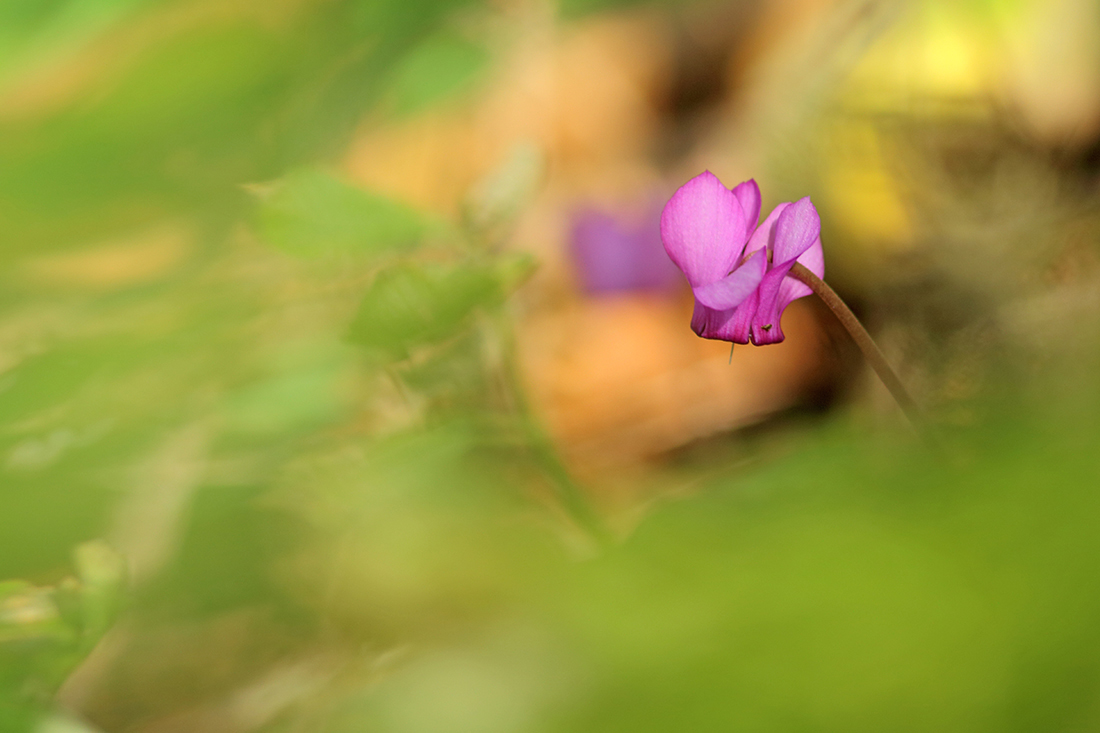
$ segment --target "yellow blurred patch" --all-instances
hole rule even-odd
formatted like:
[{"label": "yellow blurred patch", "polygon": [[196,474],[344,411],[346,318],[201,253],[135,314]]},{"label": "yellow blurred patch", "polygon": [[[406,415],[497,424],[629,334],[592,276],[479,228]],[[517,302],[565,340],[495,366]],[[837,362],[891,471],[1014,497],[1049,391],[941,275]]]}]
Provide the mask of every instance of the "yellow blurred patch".
[{"label": "yellow blurred patch", "polygon": [[33,259],[25,265],[28,276],[38,282],[50,285],[104,289],[140,284],[156,280],[166,275],[185,260],[191,247],[190,232],[182,225],[169,225],[146,231],[134,236],[99,244],[79,251],[50,255]]},{"label": "yellow blurred patch", "polygon": [[903,249],[911,243],[913,235],[912,223],[896,181],[888,169],[877,134],[871,127],[847,124],[836,128],[830,139],[823,176],[828,210],[844,230],[855,236],[861,243],[887,247],[894,250]]},{"label": "yellow blurred patch", "polygon": [[911,14],[871,47],[850,74],[845,95],[850,103],[877,110],[910,113],[923,107],[934,113],[941,102],[984,101],[995,86],[996,70],[999,61],[994,34],[955,7],[929,6]]}]

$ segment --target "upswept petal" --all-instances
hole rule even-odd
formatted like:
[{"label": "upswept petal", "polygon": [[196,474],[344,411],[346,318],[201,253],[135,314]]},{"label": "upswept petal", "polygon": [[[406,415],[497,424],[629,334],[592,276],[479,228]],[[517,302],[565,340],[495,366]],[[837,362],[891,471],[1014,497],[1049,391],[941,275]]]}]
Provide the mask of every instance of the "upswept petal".
[{"label": "upswept petal", "polygon": [[787,276],[795,261],[806,254],[806,264],[823,271],[823,258],[820,241],[820,218],[808,196],[786,207],[776,221],[772,252],[772,264],[758,287],[759,306],[752,320],[751,335],[754,344],[761,345],[781,342],[785,339],[781,326],[781,320],[784,309],[796,298],[810,294],[809,288]]},{"label": "upswept petal", "polygon": [[820,278],[824,279],[825,266],[822,242],[819,236],[810,247],[798,257],[796,261],[800,263]]},{"label": "upswept petal", "polygon": [[706,307],[716,310],[727,310],[737,307],[756,289],[764,276],[767,267],[766,254],[757,251],[743,264],[723,279],[693,288],[694,297]]},{"label": "upswept petal", "polygon": [[744,249],[746,226],[746,218],[736,195],[724,186],[716,176],[707,171],[686,182],[666,204],[661,217],[661,236],[666,251],[671,259],[684,273],[691,287],[709,284],[725,277],[738,262]]},{"label": "upswept petal", "polygon": [[778,264],[793,261],[820,239],[820,218],[816,209],[807,196],[786,207],[777,219],[772,252],[772,262]]},{"label": "upswept petal", "polygon": [[756,314],[752,319],[752,342],[760,346],[769,343],[777,343],[784,339],[782,324],[783,312],[792,301],[813,293],[809,287],[795,280],[789,274],[795,262],[799,262],[818,277],[825,276],[825,262],[821,238],[817,238],[806,251],[799,255],[799,259],[773,266],[761,280],[756,292],[761,301]]},{"label": "upswept petal", "polygon": [[754,179],[750,179],[732,188],[733,192],[740,204],[745,217],[745,224],[746,240],[752,235],[759,221],[761,206],[761,195],[759,187]]},{"label": "upswept petal", "polygon": [[[783,279],[779,287],[777,298],[777,307],[780,313],[794,300],[813,294],[811,289],[806,285],[790,276]],[[822,245],[819,237],[812,246],[795,260],[804,266],[820,278],[824,278],[824,261]]]},{"label": "upswept petal", "polygon": [[764,221],[756,229],[749,239],[745,249],[745,255],[758,250],[766,248],[768,255],[772,254],[777,222],[779,217],[791,203],[782,203],[777,205]]}]

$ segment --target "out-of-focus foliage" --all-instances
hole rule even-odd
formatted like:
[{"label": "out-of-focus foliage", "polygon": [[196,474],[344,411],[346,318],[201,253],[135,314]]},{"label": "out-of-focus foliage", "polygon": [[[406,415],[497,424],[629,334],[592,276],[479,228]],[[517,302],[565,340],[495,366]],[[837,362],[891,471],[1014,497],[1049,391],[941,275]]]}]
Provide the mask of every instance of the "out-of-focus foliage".
[{"label": "out-of-focus foliage", "polygon": [[[404,108],[426,103],[476,70],[475,51],[457,41],[427,40],[464,2],[440,0],[317,3],[313,2],[261,3],[71,2],[17,3],[26,6],[3,77],[12,100],[0,126],[0,188],[3,192],[4,251],[22,243],[53,248],[172,215],[227,216],[243,201],[232,193],[241,183],[269,180],[296,163],[311,162],[340,150],[360,114],[388,88]],[[80,23],[81,14],[103,19],[102,27]],[[444,67],[452,77],[443,85],[432,70]],[[71,39],[72,25],[91,37]],[[51,49],[45,61],[34,52]]]},{"label": "out-of-focus foliage", "polygon": [[[25,0],[0,4],[0,731],[463,733],[470,731],[1041,730],[1097,727],[1100,671],[1097,433],[1094,162],[1077,137],[1062,150],[1016,129],[987,104],[975,26],[1047,17],[1026,2],[944,3],[842,3],[753,76],[735,65],[755,47],[743,39],[725,61],[725,26],[706,15],[717,7],[767,45],[816,4],[651,4],[637,15],[596,18],[596,29],[648,19],[672,38],[663,94],[638,92],[629,71],[587,65],[595,33],[571,45],[568,64],[537,58],[586,13],[635,4],[570,0],[559,5],[461,0]],[[824,214],[830,279],[857,302],[930,411],[940,438],[933,449],[859,399],[853,379],[834,384],[831,412],[792,412],[737,434],[681,426],[679,448],[623,470],[604,486],[582,487],[541,425],[516,354],[518,335],[538,340],[522,310],[566,299],[560,283],[517,305],[515,295],[537,269],[526,242],[550,237],[546,203],[571,212],[571,197],[611,179],[643,179],[653,161],[621,163],[638,131],[614,128],[591,149],[609,97],[664,116],[637,122],[651,136],[643,155],[678,157],[689,143],[758,164],[768,198],[813,196]],[[514,72],[536,102],[560,65],[595,79],[559,118],[539,107],[500,160],[486,161],[449,216],[349,176],[344,157],[357,134],[407,124],[416,134],[515,113],[510,106],[468,101]],[[694,385],[709,375],[703,367],[629,386],[626,394]],[[609,360],[600,375],[609,390],[623,381]],[[739,114],[719,97],[748,88]],[[612,495],[633,481],[632,500]],[[1043,57],[1038,41],[1018,52]],[[839,340],[832,360],[849,365]]]},{"label": "out-of-focus foliage", "polygon": [[488,62],[488,54],[484,48],[455,34],[445,35],[441,34],[425,40],[403,58],[393,71],[388,90],[393,113],[407,116],[466,89]]},{"label": "out-of-focus foliage", "polygon": [[92,542],[79,545],[74,553],[78,578],[66,577],[55,587],[37,587],[25,581],[8,581],[0,583],[0,725],[5,730],[23,730],[36,723],[37,711],[48,707],[54,693],[68,674],[91,650],[111,625],[119,608],[124,577],[123,560],[103,543]]},{"label": "out-of-focus foliage", "polygon": [[260,209],[260,230],[267,241],[293,254],[304,256],[317,256],[336,253],[357,253],[378,256],[392,250],[408,249],[416,245],[430,229],[430,223],[414,210],[345,183],[330,175],[314,170],[303,170],[291,173],[274,186],[274,190],[263,195],[265,199]]},{"label": "out-of-focus foliage", "polygon": [[[427,241],[434,253],[463,258],[469,246],[429,215],[347,183],[317,167],[342,149],[362,114],[374,105],[405,115],[470,86],[487,56],[454,25],[458,13],[477,10],[471,2],[336,2],[332,3],[72,2],[4,3],[0,50],[0,251],[4,264],[0,351],[0,577],[39,579],[4,584],[2,703],[4,731],[22,730],[52,706],[54,691],[107,627],[104,593],[80,559],[81,584],[62,582],[75,544],[103,536],[129,557],[133,618],[192,624],[236,609],[279,608],[280,628],[313,628],[318,619],[272,575],[310,533],[308,518],[271,502],[289,467],[363,444],[374,429],[386,433],[414,429],[423,417],[415,406],[388,406],[401,378],[369,370],[345,339],[362,292],[367,309],[392,268],[449,274],[434,310],[409,324],[439,339],[484,303],[500,304],[510,263],[481,255],[475,268],[393,263]],[[469,390],[460,375],[479,366],[477,352],[454,360],[440,354],[430,380]],[[422,334],[394,333],[385,346],[413,344]],[[128,702],[105,717],[135,715]],[[78,677],[74,700],[86,694]]]},{"label": "out-of-focus foliage", "polygon": [[488,265],[474,262],[457,263],[450,265],[397,265],[380,272],[367,290],[357,315],[351,326],[350,340],[369,349],[381,351],[397,358],[408,357],[410,349],[420,344],[437,341],[455,333],[476,307],[499,304],[507,293],[507,285],[517,283],[516,273],[529,268],[521,257]]}]

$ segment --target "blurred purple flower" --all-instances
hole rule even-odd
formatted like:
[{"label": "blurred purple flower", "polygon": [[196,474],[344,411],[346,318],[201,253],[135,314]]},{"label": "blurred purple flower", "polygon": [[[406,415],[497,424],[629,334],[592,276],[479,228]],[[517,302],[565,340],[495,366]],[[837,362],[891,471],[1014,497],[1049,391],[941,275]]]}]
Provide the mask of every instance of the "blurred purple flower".
[{"label": "blurred purple flower", "polygon": [[583,290],[590,294],[675,289],[679,280],[674,267],[662,250],[659,234],[657,205],[647,208],[644,215],[625,220],[592,208],[580,210],[573,216],[572,237],[572,251]]},{"label": "blurred purple flower", "polygon": [[777,206],[758,228],[761,197],[756,181],[750,179],[729,190],[708,170],[684,184],[667,203],[662,214],[660,229],[664,247],[670,259],[683,271],[696,299],[691,328],[701,337],[747,344],[762,345],[781,342],[784,338],[780,323],[783,310],[794,300],[811,294],[810,288],[787,275],[796,260],[820,277],[824,274],[819,215],[808,197]]}]

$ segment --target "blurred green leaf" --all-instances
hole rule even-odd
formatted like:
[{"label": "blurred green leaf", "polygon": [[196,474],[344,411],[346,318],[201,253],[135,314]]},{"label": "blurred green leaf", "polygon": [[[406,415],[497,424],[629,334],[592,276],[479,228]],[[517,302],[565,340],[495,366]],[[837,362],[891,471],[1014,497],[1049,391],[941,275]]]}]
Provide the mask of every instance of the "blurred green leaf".
[{"label": "blurred green leaf", "polygon": [[0,729],[12,733],[26,733],[33,730],[37,724],[41,714],[38,710],[15,704],[0,698]]},{"label": "blurred green leaf", "polygon": [[514,145],[500,165],[479,181],[471,190],[465,202],[465,214],[472,226],[487,233],[493,227],[513,220],[525,205],[529,204],[545,172],[546,164],[544,151],[533,142],[523,141]]},{"label": "blurred green leaf", "polygon": [[80,583],[81,650],[87,653],[110,627],[120,607],[126,575],[125,560],[103,541],[91,541],[77,546],[74,553],[74,559]]},{"label": "blurred green leaf", "polygon": [[437,102],[468,89],[488,63],[489,55],[483,47],[457,36],[441,34],[428,39],[411,50],[397,65],[390,80],[387,91],[397,114],[412,114]]},{"label": "blurred green leaf", "polygon": [[380,273],[367,291],[351,328],[351,340],[361,345],[388,350],[397,355],[404,355],[411,346],[448,337],[476,306],[493,302],[500,296],[495,279],[485,269],[435,265],[401,264]]},{"label": "blurred green leaf", "polygon": [[384,270],[378,274],[365,295],[350,330],[349,338],[352,342],[387,354],[393,358],[402,358],[416,345],[438,341],[455,333],[476,307],[497,305],[504,298],[507,283],[497,263],[465,263],[453,265],[403,263]]},{"label": "blurred green leaf", "polygon": [[87,39],[136,6],[151,4],[159,0],[5,0],[0,6],[0,80],[6,65],[22,67],[43,59],[48,59],[54,54]]},{"label": "blurred green leaf", "polygon": [[183,542],[172,562],[149,587],[140,590],[137,600],[157,617],[177,619],[223,612],[237,608],[281,603],[286,601],[272,580],[272,568],[278,559],[287,553],[301,533],[301,527],[294,517],[266,506],[260,500],[265,487],[250,485],[211,485],[202,486],[196,493],[191,505]]},{"label": "blurred green leaf", "polygon": [[119,606],[124,578],[122,558],[105,544],[97,541],[83,544],[76,548],[74,559],[80,579],[66,578],[57,586],[37,586],[24,581],[0,581],[0,729],[6,733],[25,730],[50,707],[53,695],[69,673],[87,655],[113,622]]},{"label": "blurred green leaf", "polygon": [[300,256],[315,256],[334,253],[353,253],[374,255],[411,248],[438,225],[409,207],[344,182],[329,174],[316,169],[304,169],[291,174],[276,184],[275,190],[260,204],[259,219],[261,232],[268,241],[287,252]]},{"label": "blurred green leaf", "polygon": [[523,252],[513,252],[498,256],[493,264],[493,271],[504,293],[509,294],[526,282],[534,273],[538,265],[537,261],[533,255]]},{"label": "blurred green leaf", "polygon": [[240,391],[226,403],[229,428],[247,433],[271,434],[296,428],[314,426],[338,415],[343,404],[338,393],[338,381],[342,375],[337,369],[326,366],[312,370],[279,375],[250,385]]},{"label": "blurred green leaf", "polygon": [[[460,87],[478,65],[476,49],[455,40],[431,43],[409,56],[409,50],[433,36],[451,13],[471,0],[387,0],[297,4],[272,12],[286,17],[273,24],[264,19],[263,3],[236,3],[221,17],[170,8],[201,8],[204,3],[143,0],[84,0],[61,2],[2,4],[13,24],[0,17],[0,92],[4,81],[4,31],[10,28],[12,45],[36,44],[29,36],[40,32],[76,70],[79,46],[91,36],[117,33],[126,51],[113,56],[107,44],[103,66],[86,67],[88,78],[53,101],[0,120],[0,215],[6,223],[0,234],[0,252],[19,252],[31,242],[39,249],[66,246],[178,215],[198,213],[218,222],[237,215],[246,199],[233,193],[242,182],[273,179],[286,171],[337,154],[391,80],[400,98],[414,105]],[[51,86],[50,59],[13,48],[11,65],[30,80],[41,65]],[[438,84],[424,75],[443,70],[450,80]],[[406,71],[395,74],[394,67],[405,59]]]}]

